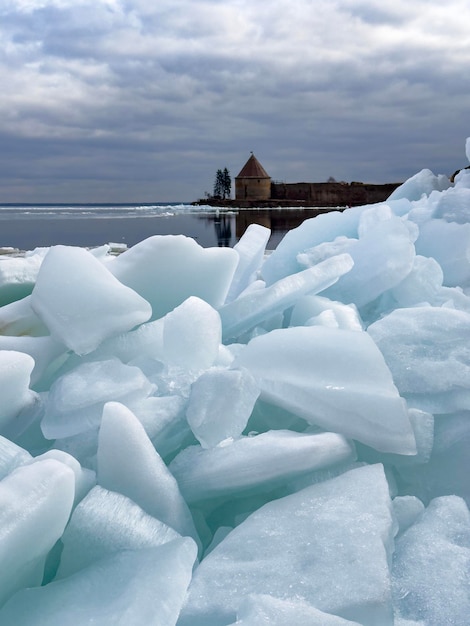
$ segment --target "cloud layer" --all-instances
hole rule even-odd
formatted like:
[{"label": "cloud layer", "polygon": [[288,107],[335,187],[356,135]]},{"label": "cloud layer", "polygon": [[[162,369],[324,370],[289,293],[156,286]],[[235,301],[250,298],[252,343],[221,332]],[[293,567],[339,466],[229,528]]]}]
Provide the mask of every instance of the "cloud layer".
[{"label": "cloud layer", "polygon": [[406,179],[424,166],[447,175],[465,164],[464,141],[470,134],[468,76],[470,61],[470,5],[465,0],[365,1],[351,0],[268,0],[260,4],[244,0],[96,0],[3,0],[0,9],[0,195],[2,202],[87,201],[189,201],[211,191],[215,170],[226,165],[235,176],[253,149],[272,177],[290,182],[326,180],[330,176],[347,181],[388,182]]}]

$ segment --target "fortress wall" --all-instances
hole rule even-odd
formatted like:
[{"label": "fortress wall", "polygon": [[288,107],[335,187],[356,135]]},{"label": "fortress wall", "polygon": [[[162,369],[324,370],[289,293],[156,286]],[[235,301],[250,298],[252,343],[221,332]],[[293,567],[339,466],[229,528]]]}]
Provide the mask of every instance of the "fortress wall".
[{"label": "fortress wall", "polygon": [[385,201],[388,197],[401,183],[393,183],[380,185],[360,183],[271,183],[271,199],[275,200],[300,201],[306,202],[311,206],[355,206]]}]

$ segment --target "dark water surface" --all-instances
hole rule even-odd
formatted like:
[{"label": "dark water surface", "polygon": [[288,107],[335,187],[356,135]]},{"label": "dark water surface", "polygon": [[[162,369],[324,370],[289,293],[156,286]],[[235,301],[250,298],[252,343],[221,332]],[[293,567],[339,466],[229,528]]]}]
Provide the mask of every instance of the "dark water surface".
[{"label": "dark water surface", "polygon": [[0,207],[0,247],[10,247],[27,250],[59,244],[92,247],[112,242],[131,246],[152,235],[181,234],[192,237],[203,247],[235,245],[250,224],[255,223],[271,228],[271,237],[267,248],[274,249],[287,231],[296,227],[306,219],[323,213],[326,209],[309,209],[305,208],[217,210],[208,207],[195,209],[189,205],[103,205],[49,206],[5,205]]}]

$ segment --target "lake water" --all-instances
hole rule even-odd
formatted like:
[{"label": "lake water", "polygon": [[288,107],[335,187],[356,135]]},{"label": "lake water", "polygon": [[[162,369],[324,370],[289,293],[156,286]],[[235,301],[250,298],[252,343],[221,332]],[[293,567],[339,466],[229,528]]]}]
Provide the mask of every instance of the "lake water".
[{"label": "lake water", "polygon": [[181,234],[192,237],[203,247],[235,245],[250,224],[257,223],[270,228],[272,233],[268,246],[269,250],[275,248],[287,231],[298,226],[302,221],[331,209],[290,208],[254,209],[216,209],[212,207],[157,203],[153,204],[117,205],[0,205],[0,247],[10,247],[26,250],[59,244],[92,247],[112,242],[131,246],[152,235]]}]

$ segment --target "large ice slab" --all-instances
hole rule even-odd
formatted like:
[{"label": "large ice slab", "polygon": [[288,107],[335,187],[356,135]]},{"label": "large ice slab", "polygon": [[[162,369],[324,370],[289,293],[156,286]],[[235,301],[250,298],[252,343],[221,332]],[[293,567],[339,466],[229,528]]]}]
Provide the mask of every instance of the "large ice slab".
[{"label": "large ice slab", "polygon": [[358,468],[329,481],[314,485],[284,498],[270,502],[254,513],[230,533],[199,565],[189,589],[188,601],[178,622],[179,626],[220,626],[235,621],[237,612],[245,598],[251,593],[272,595],[283,600],[302,599],[319,609],[359,623],[363,626],[393,626],[389,566],[395,529],[391,513],[391,501],[382,465]]},{"label": "large ice slab", "polygon": [[222,335],[221,321],[218,312],[205,301],[197,297],[192,296],[165,316],[163,330],[163,348],[165,361],[170,364],[189,369],[206,369],[212,366],[217,358]]},{"label": "large ice slab", "polygon": [[453,222],[448,222],[442,219],[432,219],[420,226],[420,234],[416,244],[416,249],[419,254],[428,257],[432,257],[438,261],[443,271],[444,284],[448,286],[459,286],[463,287],[470,286],[470,223],[461,224]]},{"label": "large ice slab", "polygon": [[31,376],[34,366],[34,359],[28,354],[12,350],[0,350],[0,431],[19,415],[19,413],[34,404],[37,395],[29,389]]},{"label": "large ice slab", "polygon": [[65,246],[54,246],[48,253],[41,266],[31,297],[31,306],[48,328],[52,336],[63,343],[70,349],[79,354],[85,354],[94,350],[104,339],[128,330],[148,320],[152,314],[150,304],[130,288],[120,283],[106,268],[101,262],[84,249]]},{"label": "large ice slab", "polygon": [[62,463],[68,467],[73,471],[75,483],[74,490],[74,506],[78,504],[96,484],[96,473],[88,469],[82,468],[78,460],[64,451],[53,448],[33,458],[25,460],[24,465],[29,465],[40,461],[49,460],[54,460]]},{"label": "large ice slab", "polygon": [[184,536],[190,536],[197,539],[197,534],[191,514],[181,494],[175,479],[153,446],[140,422],[127,407],[116,402],[110,402],[105,405],[99,435],[97,459],[98,470],[97,472],[98,484],[109,490],[118,492],[130,498],[149,514],[163,522]]},{"label": "large ice slab", "polygon": [[416,454],[416,447],[404,400],[399,395],[382,355],[367,333],[313,326],[282,329],[253,339],[236,360],[234,365],[247,368],[257,380],[261,390],[261,398],[286,409],[302,417],[311,423],[360,441],[383,452],[396,452],[402,454]]},{"label": "large ice slab", "polygon": [[270,229],[258,224],[250,224],[234,248],[237,252],[239,256],[239,260],[226,300],[228,303],[236,298],[255,281],[263,260],[265,249],[271,233]]},{"label": "large ice slab", "polygon": [[470,473],[470,411],[463,411],[452,414],[444,415],[436,415],[434,422],[434,442],[428,462],[414,467],[400,466],[399,472],[408,492],[416,495],[426,503],[438,496],[453,494],[462,497],[470,507],[470,484],[467,477]]},{"label": "large ice slab", "polygon": [[394,599],[400,614],[407,619],[421,620],[428,626],[467,626],[470,613],[470,514],[463,500],[455,496],[448,496],[434,499],[416,522],[397,539],[393,568],[393,585]]},{"label": "large ice slab", "polygon": [[282,430],[276,430],[249,437],[244,437],[233,441],[227,440],[215,448],[205,449],[198,446],[191,446],[182,451],[170,464],[170,469],[175,477],[186,500],[190,503],[215,497],[229,497],[234,494],[246,492],[250,493],[274,488],[295,477],[337,464],[355,459],[355,448],[341,435],[333,433],[305,434]]},{"label": "large ice slab", "polygon": [[[433,208],[432,217],[436,219],[442,219],[448,222],[454,222],[458,224],[470,223],[470,187],[464,185],[462,174],[460,179],[450,188],[443,193],[437,195]],[[463,175],[466,170],[462,170]]]},{"label": "large ice slab", "polygon": [[[46,556],[63,532],[71,511],[74,497],[75,480],[72,470],[63,463],[53,460],[43,460],[14,470],[0,482],[0,606],[17,591],[23,587],[39,585],[41,583]],[[0,623],[14,625],[15,621],[2,621],[0,616]]]},{"label": "large ice slab", "polygon": [[404,308],[419,305],[426,303],[439,306],[450,299],[443,289],[443,274],[442,269],[435,259],[416,255],[414,261],[412,269],[406,277],[397,285],[385,293],[382,298],[380,305],[382,314],[390,311],[396,308]]},{"label": "large ice slab", "polygon": [[67,577],[108,555],[125,550],[136,550],[158,546],[178,538],[179,534],[168,526],[146,513],[130,499],[118,493],[96,486],[90,492],[75,509],[62,537],[63,549],[56,579]]},{"label": "large ice slab", "polygon": [[257,290],[241,296],[233,302],[227,304],[219,309],[222,323],[224,341],[235,338],[256,325],[294,305],[299,298],[307,294],[314,294],[322,291],[337,281],[339,277],[350,271],[353,266],[353,262],[349,254],[339,254],[292,276],[282,279],[265,289]]},{"label": "large ice slab", "polygon": [[0,480],[1,480],[14,469],[24,464],[32,459],[31,453],[4,437],[0,435]]},{"label": "large ice slab", "polygon": [[[358,229],[362,213],[370,208],[370,205],[350,208],[346,211],[331,211],[306,220],[298,227],[289,231],[283,238],[271,255],[267,258],[261,269],[262,276],[269,285],[282,278],[300,271],[303,267],[298,263],[298,255],[313,247],[326,242],[333,242],[337,237],[358,238],[359,234]],[[395,215],[402,216],[409,212],[412,206],[408,199],[402,198],[397,200],[378,204],[373,207],[390,207]]]},{"label": "large ice slab", "polygon": [[214,367],[203,373],[192,385],[186,414],[188,422],[194,434],[203,447],[212,447],[226,439],[240,436],[246,426],[260,392],[257,383],[251,374],[245,369],[230,369]]},{"label": "large ice slab", "polygon": [[109,401],[118,401],[125,404],[135,402],[147,397],[154,390],[153,386],[138,367],[123,364],[117,359],[111,359],[100,361],[84,362],[69,372],[56,379],[51,387],[44,417],[41,424],[42,431],[47,438],[51,439],[68,437],[98,427],[100,423],[104,404]]},{"label": "large ice slab", "polygon": [[389,195],[389,201],[401,199],[405,198],[411,201],[415,201],[419,200],[424,196],[429,196],[434,191],[443,191],[450,187],[450,182],[448,177],[442,174],[436,175],[429,169],[425,168],[420,171],[408,179]]},{"label": "large ice slab", "polygon": [[328,614],[319,610],[300,599],[281,600],[275,597],[263,594],[251,594],[241,606],[238,612],[238,620],[230,626],[259,626],[263,624],[277,626],[359,626],[357,622],[353,622],[334,615]]},{"label": "large ice slab", "polygon": [[86,626],[95,623],[101,626],[148,626],[152,624],[171,626],[176,624],[190,579],[196,554],[196,546],[190,538],[181,538],[155,548],[123,551],[111,555],[67,578],[51,583],[47,586],[21,590],[0,610],[0,623],[18,626]]},{"label": "large ice slab", "polygon": [[401,394],[406,397],[410,405],[432,413],[450,413],[457,410],[470,409],[470,347],[468,340],[470,333],[470,313],[449,308],[424,306],[405,309],[397,309],[368,327],[368,332],[380,349],[393,375],[393,379]]},{"label": "large ice slab", "polygon": [[108,268],[124,284],[129,286],[151,303],[154,318],[162,317],[191,296],[197,296],[217,308],[224,302],[238,262],[238,253],[230,248],[203,248],[192,239],[181,235],[171,235],[165,236],[155,235],[137,244],[118,257]]},{"label": "large ice slab", "polygon": [[[324,291],[322,294],[334,300],[340,300],[346,303],[354,303],[360,308],[373,301],[387,290],[394,287],[402,281],[412,269],[415,255],[414,238],[406,222],[390,214],[387,219],[376,218],[361,234],[358,240],[347,240],[352,243],[346,247],[344,251],[349,253],[353,259],[354,265],[350,272],[341,277],[336,284]],[[328,254],[329,247],[327,243],[324,253]],[[368,212],[364,211],[362,218],[366,217]],[[308,251],[304,254],[308,262]]]}]

